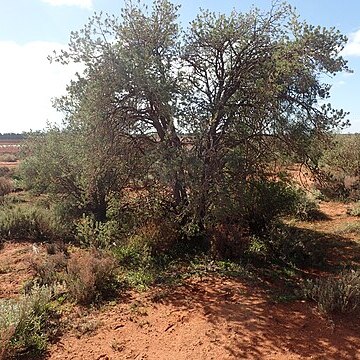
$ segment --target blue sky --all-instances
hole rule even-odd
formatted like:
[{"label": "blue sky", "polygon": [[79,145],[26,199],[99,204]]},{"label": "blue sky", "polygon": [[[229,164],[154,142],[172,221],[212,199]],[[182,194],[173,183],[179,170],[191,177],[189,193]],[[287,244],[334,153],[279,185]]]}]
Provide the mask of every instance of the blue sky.
[{"label": "blue sky", "polygon": [[[51,106],[51,98],[64,94],[65,86],[80,67],[76,65],[64,67],[57,64],[49,64],[46,57],[55,49],[65,48],[71,31],[80,29],[87,21],[94,11],[102,10],[117,15],[124,4],[124,0],[0,0],[0,133],[9,132],[19,132],[44,128],[47,121],[61,121],[61,116]],[[349,62],[349,66],[354,70],[354,74],[341,74],[328,81],[333,84],[331,102],[333,106],[350,112],[349,119],[353,125],[344,132],[360,132],[360,101],[358,94],[360,83],[360,4],[358,0],[339,1],[335,0],[288,0],[289,3],[296,7],[301,18],[312,24],[329,27],[334,26],[349,37],[349,42],[344,52],[344,56]],[[176,0],[175,3],[181,4],[180,19],[184,26],[195,16],[200,7],[217,12],[227,13],[234,8],[240,11],[247,11],[254,5],[262,9],[269,9],[272,1],[256,0]]]}]

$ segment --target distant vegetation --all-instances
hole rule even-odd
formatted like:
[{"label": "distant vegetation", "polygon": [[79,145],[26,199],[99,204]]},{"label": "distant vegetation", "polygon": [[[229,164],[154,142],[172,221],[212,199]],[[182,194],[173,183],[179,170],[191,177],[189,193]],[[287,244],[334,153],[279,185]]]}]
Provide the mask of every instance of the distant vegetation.
[{"label": "distant vegetation", "polygon": [[25,136],[24,134],[12,133],[7,133],[1,134],[0,132],[0,141],[3,140],[22,140],[26,137]]}]

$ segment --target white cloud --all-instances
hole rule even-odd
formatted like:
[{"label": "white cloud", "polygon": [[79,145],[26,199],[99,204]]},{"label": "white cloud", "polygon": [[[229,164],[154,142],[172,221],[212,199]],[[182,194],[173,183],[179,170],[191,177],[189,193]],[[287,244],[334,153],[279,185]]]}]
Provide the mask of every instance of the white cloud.
[{"label": "white cloud", "polygon": [[51,98],[63,95],[67,84],[77,71],[81,69],[79,65],[72,65],[64,66],[57,63],[50,64],[46,57],[54,50],[59,50],[65,46],[58,43],[46,42],[31,42],[24,45],[20,45],[14,42],[8,42],[0,41],[0,132],[18,132],[42,129],[46,126],[46,121],[55,122],[60,121],[62,115],[53,109],[51,103]]},{"label": "white cloud", "polygon": [[349,40],[342,52],[341,54],[344,56],[360,56],[360,30],[357,31],[348,35]]},{"label": "white cloud", "polygon": [[93,4],[92,5],[92,0],[42,0],[43,2],[53,6],[76,6],[87,9],[91,9]]}]

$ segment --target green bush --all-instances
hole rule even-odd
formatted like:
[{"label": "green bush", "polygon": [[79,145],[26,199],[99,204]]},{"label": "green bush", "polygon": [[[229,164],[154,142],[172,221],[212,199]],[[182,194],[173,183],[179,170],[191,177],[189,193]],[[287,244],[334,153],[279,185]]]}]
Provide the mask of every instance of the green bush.
[{"label": "green bush", "polygon": [[358,150],[360,146],[360,134],[338,134],[333,137],[333,140],[329,147],[322,155],[320,161],[321,177],[318,185],[324,194],[331,198],[334,198],[342,200],[346,199],[355,200],[360,200],[360,151]]},{"label": "green bush", "polygon": [[43,352],[47,346],[46,324],[49,317],[49,303],[52,297],[52,289],[46,286],[40,287],[35,285],[30,293],[17,300],[0,300],[0,359],[4,358],[9,355],[26,352]]},{"label": "green bush", "polygon": [[83,215],[83,217],[75,223],[75,227],[76,237],[80,244],[86,247],[92,247],[96,249],[108,249],[113,245],[116,234],[118,228],[118,224],[114,221],[101,222],[95,221],[93,217]]},{"label": "green bush", "polygon": [[151,248],[146,244],[138,242],[134,242],[126,245],[118,246],[112,249],[112,251],[120,266],[126,269],[134,269],[143,268],[147,269],[152,267],[153,263],[152,252]]},{"label": "green bush", "polygon": [[298,193],[292,186],[285,182],[281,181],[272,181],[264,179],[254,179],[242,184],[231,184],[230,188],[225,187],[219,193],[218,205],[213,208],[210,224],[241,224],[244,228],[248,228],[251,234],[260,235],[266,233],[269,228],[278,221],[281,216],[292,214],[298,201]]},{"label": "green bush", "polygon": [[321,213],[319,210],[319,206],[317,201],[311,195],[300,189],[296,189],[295,192],[295,205],[293,211],[294,216],[298,219],[306,221],[317,220],[321,218]]},{"label": "green bush", "polygon": [[37,207],[30,205],[16,205],[7,207],[0,209],[0,238],[7,239],[21,240],[25,239],[38,241],[45,240],[52,240],[68,236],[67,235],[67,231],[64,225],[62,225],[60,219],[55,216],[51,210]]},{"label": "green bush", "polygon": [[352,205],[348,210],[347,213],[353,216],[360,216],[360,201],[358,201]]},{"label": "green bush", "polygon": [[347,270],[342,272],[337,276],[322,279],[312,280],[307,280],[303,285],[303,292],[306,297],[316,301],[320,310],[323,312],[328,314],[338,312],[345,313],[354,311],[360,307],[360,270]]},{"label": "green bush", "polygon": [[301,268],[308,266],[323,266],[326,257],[325,254],[327,250],[324,243],[319,246],[319,240],[316,234],[308,230],[288,226],[284,224],[277,224],[269,230],[268,235],[261,237],[262,245],[262,249],[265,257],[273,262]]},{"label": "green bush", "polygon": [[18,155],[11,153],[5,153],[0,155],[0,161],[3,162],[16,162],[18,159]]}]

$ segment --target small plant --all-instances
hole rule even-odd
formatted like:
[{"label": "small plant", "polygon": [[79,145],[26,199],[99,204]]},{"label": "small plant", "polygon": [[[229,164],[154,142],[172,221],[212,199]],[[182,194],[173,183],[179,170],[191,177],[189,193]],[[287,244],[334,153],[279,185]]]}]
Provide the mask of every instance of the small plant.
[{"label": "small plant", "polygon": [[348,210],[349,211],[347,211],[349,215],[354,216],[360,216],[360,201],[358,201],[352,205]]},{"label": "small plant", "polygon": [[70,255],[67,265],[67,273],[65,277],[65,281],[70,295],[74,300],[83,305],[87,305],[97,300],[112,296],[117,287],[118,283],[115,272],[116,268],[116,263],[114,258],[109,255],[99,251],[95,250],[88,251],[84,250],[79,250]]},{"label": "small plant", "polygon": [[66,269],[67,263],[67,258],[64,253],[58,252],[54,254],[48,254],[44,259],[36,256],[31,259],[31,265],[35,273],[35,277],[41,285],[51,285],[60,282],[64,282],[64,274]]},{"label": "small plant", "polygon": [[360,308],[360,270],[347,270],[342,272],[337,276],[324,279],[308,280],[303,284],[303,292],[306,297],[316,301],[320,310],[321,311],[328,314],[336,312],[344,313],[353,311]]},{"label": "small plant", "polygon": [[318,236],[309,231],[304,230],[282,224],[273,227],[266,238],[263,239],[268,248],[268,258],[272,261],[276,263],[286,264],[291,267],[297,267],[302,268],[308,266],[324,266],[326,262],[326,255],[327,249],[324,243],[320,247],[319,244]]},{"label": "small plant", "polygon": [[0,177],[0,199],[4,197],[6,195],[10,193],[11,193],[12,189],[13,189],[13,185],[11,180],[5,177]]},{"label": "small plant", "polygon": [[0,155],[0,161],[3,162],[16,162],[18,160],[18,156],[15,154],[9,153],[5,153]]},{"label": "small plant", "polygon": [[129,244],[117,247],[111,250],[119,263],[119,265],[127,269],[137,269],[139,268],[144,269],[148,269],[152,267],[154,260],[151,254],[151,248],[147,244],[143,244],[135,241]]},{"label": "small plant", "polygon": [[52,297],[53,290],[49,287],[35,285],[30,293],[22,297],[18,300],[0,300],[0,360],[8,355],[21,352],[41,352],[45,350],[47,345],[46,323],[49,316],[49,303]]},{"label": "small plant", "polygon": [[337,228],[336,233],[341,235],[344,234],[348,234],[350,233],[360,235],[360,224],[357,220],[357,222],[350,222],[343,224]]},{"label": "small plant", "polygon": [[317,201],[314,195],[307,194],[305,191],[298,189],[300,190],[296,190],[297,199],[296,200],[294,210],[294,214],[297,219],[306,221],[317,220],[321,218],[321,214],[319,210],[319,206]]},{"label": "small plant", "polygon": [[61,284],[65,293],[67,291],[71,298],[80,304],[87,305],[97,300],[103,299],[112,295],[117,288],[118,282],[115,271],[116,269],[116,261],[114,257],[95,249],[90,250],[78,249],[69,255],[59,251],[54,254],[47,254],[45,258],[34,257],[31,262],[33,268],[35,272],[35,278],[38,283],[42,285],[46,285]]},{"label": "small plant", "polygon": [[135,288],[141,291],[141,290],[145,290],[151,285],[154,283],[156,277],[153,271],[152,271],[141,269],[137,270],[130,270],[126,272],[125,279],[126,282],[130,287]]},{"label": "small plant", "polygon": [[113,237],[116,232],[117,224],[113,221],[109,221],[104,223],[96,221],[91,217],[83,215],[83,217],[77,222],[76,227],[77,236],[76,237],[80,244],[86,247],[92,247],[96,249],[108,249],[112,246],[113,242]]}]

